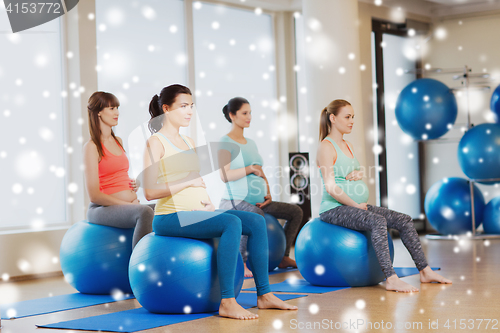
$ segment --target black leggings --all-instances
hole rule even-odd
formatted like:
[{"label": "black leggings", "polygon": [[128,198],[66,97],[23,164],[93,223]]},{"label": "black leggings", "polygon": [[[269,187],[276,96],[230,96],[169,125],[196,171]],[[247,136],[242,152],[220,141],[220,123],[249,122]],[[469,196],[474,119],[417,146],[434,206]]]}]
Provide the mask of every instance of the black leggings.
[{"label": "black leggings", "polygon": [[355,230],[370,231],[372,243],[383,272],[387,278],[395,274],[395,272],[392,266],[388,244],[387,233],[387,228],[393,228],[399,231],[402,241],[411,255],[419,271],[423,270],[428,264],[424,254],[416,231],[411,217],[405,214],[401,213],[382,207],[367,205],[368,211],[350,206],[342,205],[320,214],[320,219],[326,222]]}]

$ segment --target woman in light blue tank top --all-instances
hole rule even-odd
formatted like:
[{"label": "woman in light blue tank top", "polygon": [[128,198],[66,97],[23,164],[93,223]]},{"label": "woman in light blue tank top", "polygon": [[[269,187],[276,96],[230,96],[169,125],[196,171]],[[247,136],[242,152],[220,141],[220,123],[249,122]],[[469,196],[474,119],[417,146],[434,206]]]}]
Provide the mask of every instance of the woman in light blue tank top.
[{"label": "woman in light blue tank top", "polygon": [[[227,142],[232,144],[227,146],[227,151],[223,143],[219,155],[219,162],[221,166],[221,179],[226,183],[227,187],[220,204],[220,209],[233,209],[257,213],[264,217],[265,213],[287,221],[284,227],[286,239],[286,249],[284,257],[278,267],[282,268],[291,267],[297,267],[295,261],[289,257],[290,250],[302,221],[303,213],[301,208],[294,204],[273,201],[271,195],[268,182],[262,168],[263,160],[258,151],[257,145],[252,139],[244,137],[244,129],[250,127],[251,117],[251,110],[249,102],[245,98],[237,97],[230,100],[223,110],[225,117],[232,125],[231,131],[220,139],[222,143]],[[245,277],[252,277],[252,272],[246,267],[247,251],[247,236],[242,236],[240,249],[245,265]],[[223,172],[222,167],[225,166]]]},{"label": "woman in light blue tank top", "polygon": [[420,273],[420,279],[422,283],[438,282],[443,283],[451,283],[451,282],[430,269],[421,247],[419,239],[410,216],[382,207],[368,206],[368,188],[362,179],[363,173],[350,143],[343,139],[344,134],[350,134],[354,123],[354,111],[350,103],[344,100],[334,100],[321,112],[320,129],[320,144],[317,155],[317,164],[320,168],[323,185],[323,194],[320,209],[320,217],[322,221],[356,230],[370,231],[373,246],[382,270],[386,277],[386,289],[395,291],[406,292],[418,291],[418,289],[399,279],[392,266],[388,244],[387,233],[388,228],[398,229],[403,243],[409,251]]}]

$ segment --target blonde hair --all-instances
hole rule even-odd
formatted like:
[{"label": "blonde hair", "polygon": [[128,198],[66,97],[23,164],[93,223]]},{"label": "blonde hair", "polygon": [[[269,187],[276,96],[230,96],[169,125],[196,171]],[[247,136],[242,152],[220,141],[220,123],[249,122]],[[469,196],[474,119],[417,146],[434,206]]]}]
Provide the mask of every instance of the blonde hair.
[{"label": "blonde hair", "polygon": [[329,119],[331,114],[337,116],[341,108],[345,106],[351,105],[347,100],[338,99],[333,101],[326,107],[321,111],[320,122],[319,134],[320,142],[330,133],[331,129],[331,124]]}]

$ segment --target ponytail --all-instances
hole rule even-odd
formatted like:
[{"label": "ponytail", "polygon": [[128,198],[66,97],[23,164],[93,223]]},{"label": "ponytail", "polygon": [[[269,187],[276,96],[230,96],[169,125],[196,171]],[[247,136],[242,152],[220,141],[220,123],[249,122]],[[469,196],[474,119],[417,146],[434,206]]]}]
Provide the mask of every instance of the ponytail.
[{"label": "ponytail", "polygon": [[321,142],[329,133],[330,131],[330,124],[329,117],[326,106],[321,112],[320,121],[319,138]]},{"label": "ponytail", "polygon": [[163,126],[163,122],[160,119],[163,114],[163,113],[159,104],[159,97],[156,93],[156,95],[154,95],[150,103],[149,108],[149,112],[151,116],[151,118],[148,124],[148,127],[151,133],[156,133]]},{"label": "ponytail", "polygon": [[163,105],[171,106],[175,101],[178,95],[185,94],[192,95],[190,89],[182,85],[175,84],[163,88],[159,96],[157,95],[153,96],[149,106],[149,112],[151,116],[148,126],[151,133],[155,133],[159,131],[163,126],[163,121],[165,115],[163,111]]},{"label": "ponytail", "polygon": [[321,111],[320,120],[319,136],[320,142],[329,134],[331,130],[330,115],[332,114],[335,116],[337,116],[341,108],[348,105],[352,105],[348,101],[339,99],[333,101],[326,107]]}]

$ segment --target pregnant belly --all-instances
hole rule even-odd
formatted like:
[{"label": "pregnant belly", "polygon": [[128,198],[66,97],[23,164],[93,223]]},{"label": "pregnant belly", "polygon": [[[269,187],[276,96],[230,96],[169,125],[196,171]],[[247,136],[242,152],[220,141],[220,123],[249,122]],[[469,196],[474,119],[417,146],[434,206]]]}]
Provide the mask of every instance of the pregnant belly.
[{"label": "pregnant belly", "polygon": [[363,180],[353,181],[348,181],[344,179],[340,181],[336,180],[337,185],[342,188],[345,193],[358,204],[367,202],[369,197],[369,191],[367,186]]},{"label": "pregnant belly", "polygon": [[247,196],[244,200],[254,205],[257,203],[261,203],[265,201],[264,197],[267,195],[267,185],[265,180],[261,177],[256,176],[252,174],[247,176],[248,184],[248,192]]},{"label": "pregnant belly", "polygon": [[207,191],[202,187],[187,187],[170,198],[172,199],[177,211],[178,210],[185,211],[189,211],[194,209],[199,210],[197,209],[202,209],[206,206],[200,202],[203,201],[210,201]]},{"label": "pregnant belly", "polygon": [[132,190],[125,190],[110,194],[112,196],[118,199],[128,202],[132,202],[137,199],[137,197],[136,193]]}]

